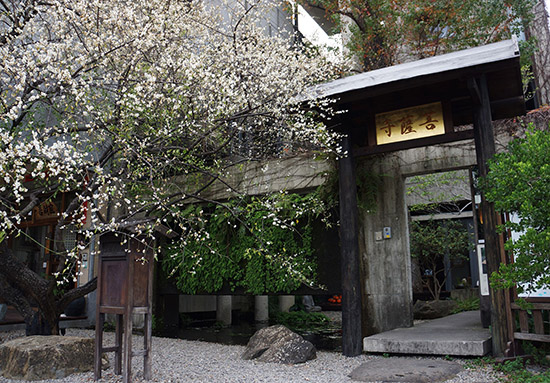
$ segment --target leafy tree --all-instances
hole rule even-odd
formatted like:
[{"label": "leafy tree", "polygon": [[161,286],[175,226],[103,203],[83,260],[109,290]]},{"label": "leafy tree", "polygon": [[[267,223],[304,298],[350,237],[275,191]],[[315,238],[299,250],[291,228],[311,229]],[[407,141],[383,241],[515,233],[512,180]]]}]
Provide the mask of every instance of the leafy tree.
[{"label": "leafy tree", "polygon": [[[468,259],[468,250],[470,245],[469,234],[459,222],[449,220],[442,222],[431,220],[426,222],[412,221],[410,227],[410,236],[411,256],[417,260],[420,268],[423,271],[429,270],[425,275],[424,284],[430,292],[434,300],[439,300],[442,289],[448,276],[448,271],[457,263]],[[450,264],[450,268],[441,267],[444,256],[448,257]]]},{"label": "leafy tree", "polygon": [[534,0],[515,0],[509,1],[493,0],[317,0],[302,0],[307,5],[325,10],[328,17],[335,20],[339,30],[349,35],[347,46],[350,52],[360,63],[364,71],[376,69],[415,59],[422,58],[497,41],[510,37],[512,32],[531,20],[531,9],[534,4]]},{"label": "leafy tree", "polygon": [[[231,176],[248,162],[270,159],[311,149],[332,150],[336,136],[328,132],[323,124],[315,121],[316,110],[330,116],[330,108],[321,102],[302,103],[311,85],[330,79],[334,71],[322,58],[297,49],[287,36],[270,38],[261,28],[263,17],[277,4],[261,1],[204,6],[198,2],[185,0],[147,0],[125,1],[54,0],[46,2],[25,0],[0,3],[0,257],[0,296],[18,309],[25,319],[28,333],[57,334],[59,316],[69,302],[95,288],[96,280],[69,292],[59,287],[73,280],[78,251],[105,232],[118,232],[123,243],[126,237],[154,236],[155,231],[193,233],[197,242],[205,234],[202,226],[190,221],[184,210],[190,203],[206,201],[210,188],[224,189],[236,198],[243,198]],[[53,252],[59,264],[52,277],[43,277],[16,259],[6,238],[28,235],[23,227],[33,211],[55,201],[63,192],[66,199],[66,207],[55,227]],[[76,232],[82,239],[75,248],[68,248],[62,238],[66,230]],[[224,205],[237,218],[240,212],[230,205]],[[87,212],[91,218],[83,225],[82,218]],[[295,266],[290,258],[287,270],[292,271]]]},{"label": "leafy tree", "polygon": [[490,277],[495,286],[509,288],[517,285],[519,292],[531,292],[537,289],[550,287],[550,187],[550,130],[536,131],[530,128],[524,137],[513,140],[509,145],[506,152],[497,154],[489,164],[489,172],[483,183],[487,199],[495,203],[495,208],[503,212],[516,213],[520,222],[506,222],[505,227],[521,234],[515,242],[510,238],[504,247],[513,254],[514,262],[506,265],[502,264],[498,272]]}]

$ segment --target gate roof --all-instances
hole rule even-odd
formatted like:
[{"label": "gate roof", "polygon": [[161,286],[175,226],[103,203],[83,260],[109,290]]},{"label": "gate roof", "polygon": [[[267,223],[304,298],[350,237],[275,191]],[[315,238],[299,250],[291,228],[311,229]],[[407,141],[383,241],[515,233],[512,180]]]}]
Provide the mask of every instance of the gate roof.
[{"label": "gate roof", "polygon": [[317,97],[337,98],[336,108],[348,111],[334,121],[334,129],[347,131],[354,136],[354,146],[368,148],[368,153],[378,152],[459,140],[473,137],[472,131],[456,129],[442,136],[395,144],[383,145],[377,148],[373,140],[374,114],[440,101],[443,103],[449,123],[453,127],[472,123],[474,105],[478,102],[476,89],[472,89],[473,79],[483,75],[487,80],[493,120],[513,117],[525,114],[525,104],[521,74],[519,49],[516,38],[495,43],[397,65],[355,75],[319,85],[314,90]]}]

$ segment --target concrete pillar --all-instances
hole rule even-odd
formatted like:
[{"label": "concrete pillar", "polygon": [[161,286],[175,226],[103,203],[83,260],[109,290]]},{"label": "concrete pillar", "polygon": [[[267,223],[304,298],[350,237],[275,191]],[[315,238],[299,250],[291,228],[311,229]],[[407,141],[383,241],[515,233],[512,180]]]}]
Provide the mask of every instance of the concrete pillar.
[{"label": "concrete pillar", "polygon": [[295,303],[295,296],[293,295],[279,295],[278,300],[279,298],[279,310],[282,312],[289,312],[289,310]]},{"label": "concrete pillar", "polygon": [[216,320],[223,323],[225,325],[231,325],[232,321],[232,295],[218,295],[216,302]]},{"label": "concrete pillar", "polygon": [[400,170],[400,162],[393,156],[387,155],[379,159],[364,159],[358,167],[358,173],[363,172],[380,176],[376,193],[376,208],[373,212],[361,212],[361,229],[360,252],[362,256],[363,282],[363,315],[364,335],[369,335],[401,327],[412,327],[413,316],[412,307],[412,282],[407,213],[404,178]]},{"label": "concrete pillar", "polygon": [[254,310],[255,317],[254,317],[256,322],[266,322],[269,320],[268,297],[267,295],[257,295],[259,296],[255,296],[255,312]]}]

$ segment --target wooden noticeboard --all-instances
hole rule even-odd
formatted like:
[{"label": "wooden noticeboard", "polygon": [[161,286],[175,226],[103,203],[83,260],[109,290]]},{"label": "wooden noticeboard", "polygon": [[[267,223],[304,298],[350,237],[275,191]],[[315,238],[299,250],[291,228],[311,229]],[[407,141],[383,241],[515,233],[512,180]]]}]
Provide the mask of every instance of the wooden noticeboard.
[{"label": "wooden noticeboard", "polygon": [[[94,372],[96,380],[101,378],[101,357],[104,352],[115,352],[115,374],[123,374],[123,382],[128,383],[131,379],[131,362],[133,356],[144,356],[144,378],[149,380],[151,376],[152,355],[151,350],[152,326],[152,294],[154,259],[152,250],[146,240],[130,238],[125,242],[123,237],[112,234],[102,235],[100,250],[96,314],[96,336]],[[134,314],[141,314],[145,316],[144,325],[144,349],[136,352],[132,352],[132,320]],[[111,347],[103,347],[103,327],[106,314],[114,314],[116,318],[116,326],[115,345]]]}]

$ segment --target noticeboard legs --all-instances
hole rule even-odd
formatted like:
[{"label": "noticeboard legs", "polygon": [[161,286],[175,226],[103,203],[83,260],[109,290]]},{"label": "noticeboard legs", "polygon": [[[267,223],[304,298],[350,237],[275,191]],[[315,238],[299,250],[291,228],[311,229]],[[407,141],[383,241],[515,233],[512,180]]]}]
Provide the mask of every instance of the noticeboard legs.
[{"label": "noticeboard legs", "polygon": [[125,316],[124,331],[124,343],[125,345],[123,353],[124,364],[123,377],[123,383],[129,383],[131,380],[131,373],[132,351],[132,320],[131,309],[130,313]]},{"label": "noticeboard legs", "polygon": [[144,352],[145,350],[144,359],[144,379],[150,380],[152,375],[152,354],[151,350],[152,330],[152,315],[152,313],[145,314],[145,322],[144,327],[145,331],[144,342]]},{"label": "noticeboard legs", "polygon": [[117,349],[115,352],[115,361],[114,370],[115,374],[120,375],[122,374],[122,343],[123,315],[116,315],[116,319],[115,342],[115,346]]},{"label": "noticeboard legs", "polygon": [[94,368],[94,379],[98,381],[101,377],[102,368],[101,370],[102,358],[102,354],[103,332],[103,327],[105,314],[98,312],[96,316],[95,342]]},{"label": "noticeboard legs", "polygon": [[115,345],[111,347],[103,347],[103,327],[105,320],[105,313],[99,313],[96,319],[97,321],[96,329],[94,369],[94,379],[97,380],[101,379],[102,371],[102,355],[106,352],[115,352],[114,369],[114,373],[123,377],[123,383],[131,383],[132,356],[144,355],[144,380],[150,380],[152,373],[152,354],[151,350],[152,340],[152,317],[151,313],[145,314],[144,323],[144,349],[136,352],[132,351],[133,310],[128,314],[124,315],[120,314],[116,314]]}]

